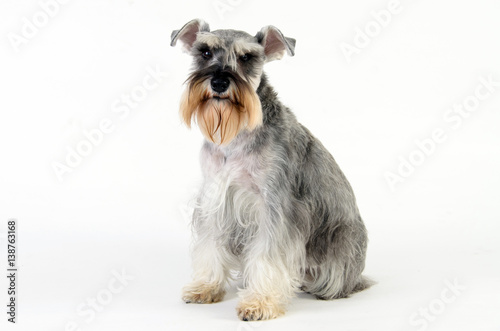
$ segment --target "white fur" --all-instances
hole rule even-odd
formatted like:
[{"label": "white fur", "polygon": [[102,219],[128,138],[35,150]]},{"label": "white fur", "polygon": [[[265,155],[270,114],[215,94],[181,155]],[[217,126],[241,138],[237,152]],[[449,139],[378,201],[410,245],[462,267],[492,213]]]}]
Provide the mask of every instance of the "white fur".
[{"label": "white fur", "polygon": [[[211,145],[212,150],[203,149],[201,155],[202,167],[206,180],[201,191],[195,212],[196,222],[194,226],[196,236],[193,253],[195,273],[194,278],[225,284],[230,275],[230,270],[238,270],[243,276],[245,288],[240,291],[241,300],[267,300],[283,308],[301,285],[303,277],[300,273],[305,262],[305,246],[299,242],[287,248],[287,254],[283,256],[283,243],[290,242],[276,237],[288,234],[282,231],[283,216],[279,206],[273,206],[272,211],[264,202],[265,192],[258,190],[262,185],[262,175],[266,170],[257,160],[239,157],[237,150],[230,155],[226,155],[224,148]],[[228,236],[237,236],[237,241],[245,245],[242,254],[238,257],[229,251],[224,244],[233,240]]]}]

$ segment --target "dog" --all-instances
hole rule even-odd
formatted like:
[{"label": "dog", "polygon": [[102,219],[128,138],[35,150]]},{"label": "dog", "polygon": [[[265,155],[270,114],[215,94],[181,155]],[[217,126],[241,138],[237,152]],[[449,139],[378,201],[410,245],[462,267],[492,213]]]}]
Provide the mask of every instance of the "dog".
[{"label": "dog", "polygon": [[228,281],[239,275],[243,280],[243,288],[238,290],[240,299],[236,309],[238,317],[244,321],[272,319],[284,314],[288,303],[297,292],[304,291],[325,300],[347,297],[370,286],[370,281],[361,275],[365,265],[367,242],[367,232],[357,207],[352,188],[330,153],[296,118],[289,108],[282,104],[263,70],[265,63],[280,59],[286,54],[294,56],[296,39],[286,37],[274,26],[264,27],[254,36],[242,31],[232,30],[210,31],[209,25],[201,19],[194,19],[171,33],[171,47],[180,41],[184,50],[193,57],[193,69],[187,80],[180,104],[180,118],[189,128],[194,121],[200,129],[205,139],[201,152],[201,166],[204,180],[195,205],[192,222],[194,235],[193,256],[193,281],[183,289],[183,300],[187,303],[215,303],[223,299]]}]

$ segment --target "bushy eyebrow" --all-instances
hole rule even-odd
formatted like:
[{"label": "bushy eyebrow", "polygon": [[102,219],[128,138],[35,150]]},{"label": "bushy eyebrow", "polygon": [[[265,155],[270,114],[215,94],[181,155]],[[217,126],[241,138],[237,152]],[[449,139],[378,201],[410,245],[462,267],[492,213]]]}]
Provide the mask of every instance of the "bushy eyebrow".
[{"label": "bushy eyebrow", "polygon": [[232,49],[235,53],[239,55],[250,54],[254,56],[258,56],[261,52],[262,53],[264,49],[260,44],[247,42],[243,40],[236,40],[232,45]]},{"label": "bushy eyebrow", "polygon": [[200,32],[197,36],[196,42],[205,45],[205,47],[212,49],[213,48],[219,48],[223,47],[223,41],[217,36],[213,34],[205,32]]}]

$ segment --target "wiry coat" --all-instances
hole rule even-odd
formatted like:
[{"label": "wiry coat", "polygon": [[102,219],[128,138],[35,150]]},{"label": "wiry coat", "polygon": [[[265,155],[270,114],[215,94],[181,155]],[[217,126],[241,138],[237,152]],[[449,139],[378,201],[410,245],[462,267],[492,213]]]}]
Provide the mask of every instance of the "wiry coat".
[{"label": "wiry coat", "polygon": [[[342,298],[365,288],[368,284],[361,275],[364,268],[367,243],[367,233],[356,204],[353,192],[346,178],[329,152],[305,127],[298,123],[292,112],[281,103],[264,73],[258,72],[260,81],[255,92],[260,100],[262,115],[262,124],[251,130],[242,130],[228,144],[220,145],[208,140],[203,145],[200,157],[204,179],[193,218],[195,237],[193,253],[194,282],[185,288],[184,299],[188,302],[215,302],[222,299],[225,285],[233,270],[241,271],[244,281],[238,313],[243,320],[272,318],[282,314],[289,299],[300,289],[311,293],[322,299]],[[266,37],[257,35],[254,42]],[[255,76],[246,80],[255,82]]]}]

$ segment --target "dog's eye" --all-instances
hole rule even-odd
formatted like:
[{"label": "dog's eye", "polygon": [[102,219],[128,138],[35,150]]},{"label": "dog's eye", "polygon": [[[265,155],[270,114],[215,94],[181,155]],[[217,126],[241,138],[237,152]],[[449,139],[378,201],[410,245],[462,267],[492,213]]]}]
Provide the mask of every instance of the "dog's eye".
[{"label": "dog's eye", "polygon": [[241,56],[240,55],[240,59],[242,62],[246,62],[249,61],[252,57],[252,55],[250,54],[245,54]]},{"label": "dog's eye", "polygon": [[202,51],[202,54],[201,54],[204,59],[210,59],[212,56],[212,52],[208,50]]}]

